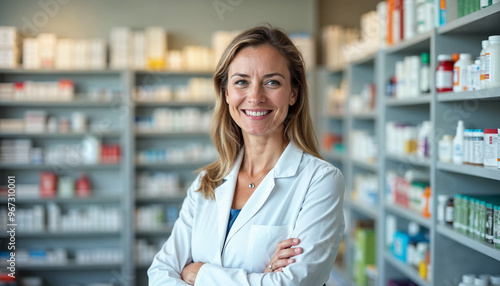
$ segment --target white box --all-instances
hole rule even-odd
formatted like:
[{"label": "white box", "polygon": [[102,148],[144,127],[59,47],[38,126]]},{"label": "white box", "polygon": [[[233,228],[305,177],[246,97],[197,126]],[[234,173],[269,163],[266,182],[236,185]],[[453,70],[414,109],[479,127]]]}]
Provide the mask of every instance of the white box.
[{"label": "white box", "polygon": [[45,34],[39,34],[37,38],[39,47],[39,52],[41,64],[41,68],[47,68],[49,69],[54,68],[55,54],[56,50],[57,38],[55,34],[43,33]]},{"label": "white box", "polygon": [[16,28],[14,27],[0,27],[0,48],[4,49],[5,48],[9,49],[13,49],[17,47],[18,45],[17,41],[18,37]]},{"label": "white box", "polygon": [[23,67],[26,69],[40,69],[41,65],[41,63],[39,51],[39,44],[37,39],[35,38],[25,38],[23,41]]}]

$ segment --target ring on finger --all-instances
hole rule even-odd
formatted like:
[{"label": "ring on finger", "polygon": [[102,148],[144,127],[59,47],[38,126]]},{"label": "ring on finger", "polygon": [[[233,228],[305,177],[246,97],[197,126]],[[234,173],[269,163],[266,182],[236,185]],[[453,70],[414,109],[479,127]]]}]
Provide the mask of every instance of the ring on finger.
[{"label": "ring on finger", "polygon": [[273,265],[273,263],[270,263],[269,268],[271,272],[274,272]]}]

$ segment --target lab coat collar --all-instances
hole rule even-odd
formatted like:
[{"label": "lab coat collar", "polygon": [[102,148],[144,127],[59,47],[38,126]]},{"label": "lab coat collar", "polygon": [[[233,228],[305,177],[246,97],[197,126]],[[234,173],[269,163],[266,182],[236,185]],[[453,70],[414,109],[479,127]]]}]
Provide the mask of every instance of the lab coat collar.
[{"label": "lab coat collar", "polygon": [[275,178],[280,178],[293,176],[296,174],[304,152],[292,143],[289,144],[281,156],[273,169],[274,171],[267,175],[249,199],[241,211],[234,223],[227,237],[225,237],[227,229],[228,220],[239,170],[242,162],[244,150],[241,150],[235,163],[232,169],[224,179],[224,181],[215,191],[215,195],[218,208],[218,233],[220,245],[220,255],[218,258],[222,259],[222,253],[225,245],[229,242],[236,232],[240,229],[255,215],[265,202],[271,193],[275,185]]}]

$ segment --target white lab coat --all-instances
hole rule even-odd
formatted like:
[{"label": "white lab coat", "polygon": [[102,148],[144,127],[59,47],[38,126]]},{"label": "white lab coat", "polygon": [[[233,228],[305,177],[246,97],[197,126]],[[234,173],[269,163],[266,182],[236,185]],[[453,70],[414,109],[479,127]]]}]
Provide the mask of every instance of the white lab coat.
[{"label": "white lab coat", "polygon": [[[328,163],[304,152],[290,142],[275,166],[265,177],[246,203],[232,226],[226,240],[226,232],[238,173],[243,155],[242,150],[233,168],[215,192],[216,200],[205,200],[199,192],[195,192],[199,185],[200,175],[190,187],[171,235],[157,254],[148,272],[150,286],[187,285],[179,276],[185,265],[191,262],[204,262],[197,275],[195,286],[291,285],[320,286],[327,281],[343,236],[344,222],[342,207],[344,191],[344,181],[340,170]],[[299,238],[303,253],[294,257],[296,262],[284,268],[282,272],[264,274],[264,270],[269,263],[279,242],[288,238]]]}]

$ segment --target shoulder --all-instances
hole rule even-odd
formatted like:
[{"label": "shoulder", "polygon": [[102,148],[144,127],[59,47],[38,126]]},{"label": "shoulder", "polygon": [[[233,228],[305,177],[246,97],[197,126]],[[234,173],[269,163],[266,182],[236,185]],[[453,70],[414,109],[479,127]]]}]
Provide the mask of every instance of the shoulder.
[{"label": "shoulder", "polygon": [[303,154],[300,166],[299,171],[312,171],[318,176],[322,176],[326,174],[329,174],[333,176],[338,176],[342,177],[342,173],[337,167],[330,163],[322,159],[308,153],[303,152]]}]

